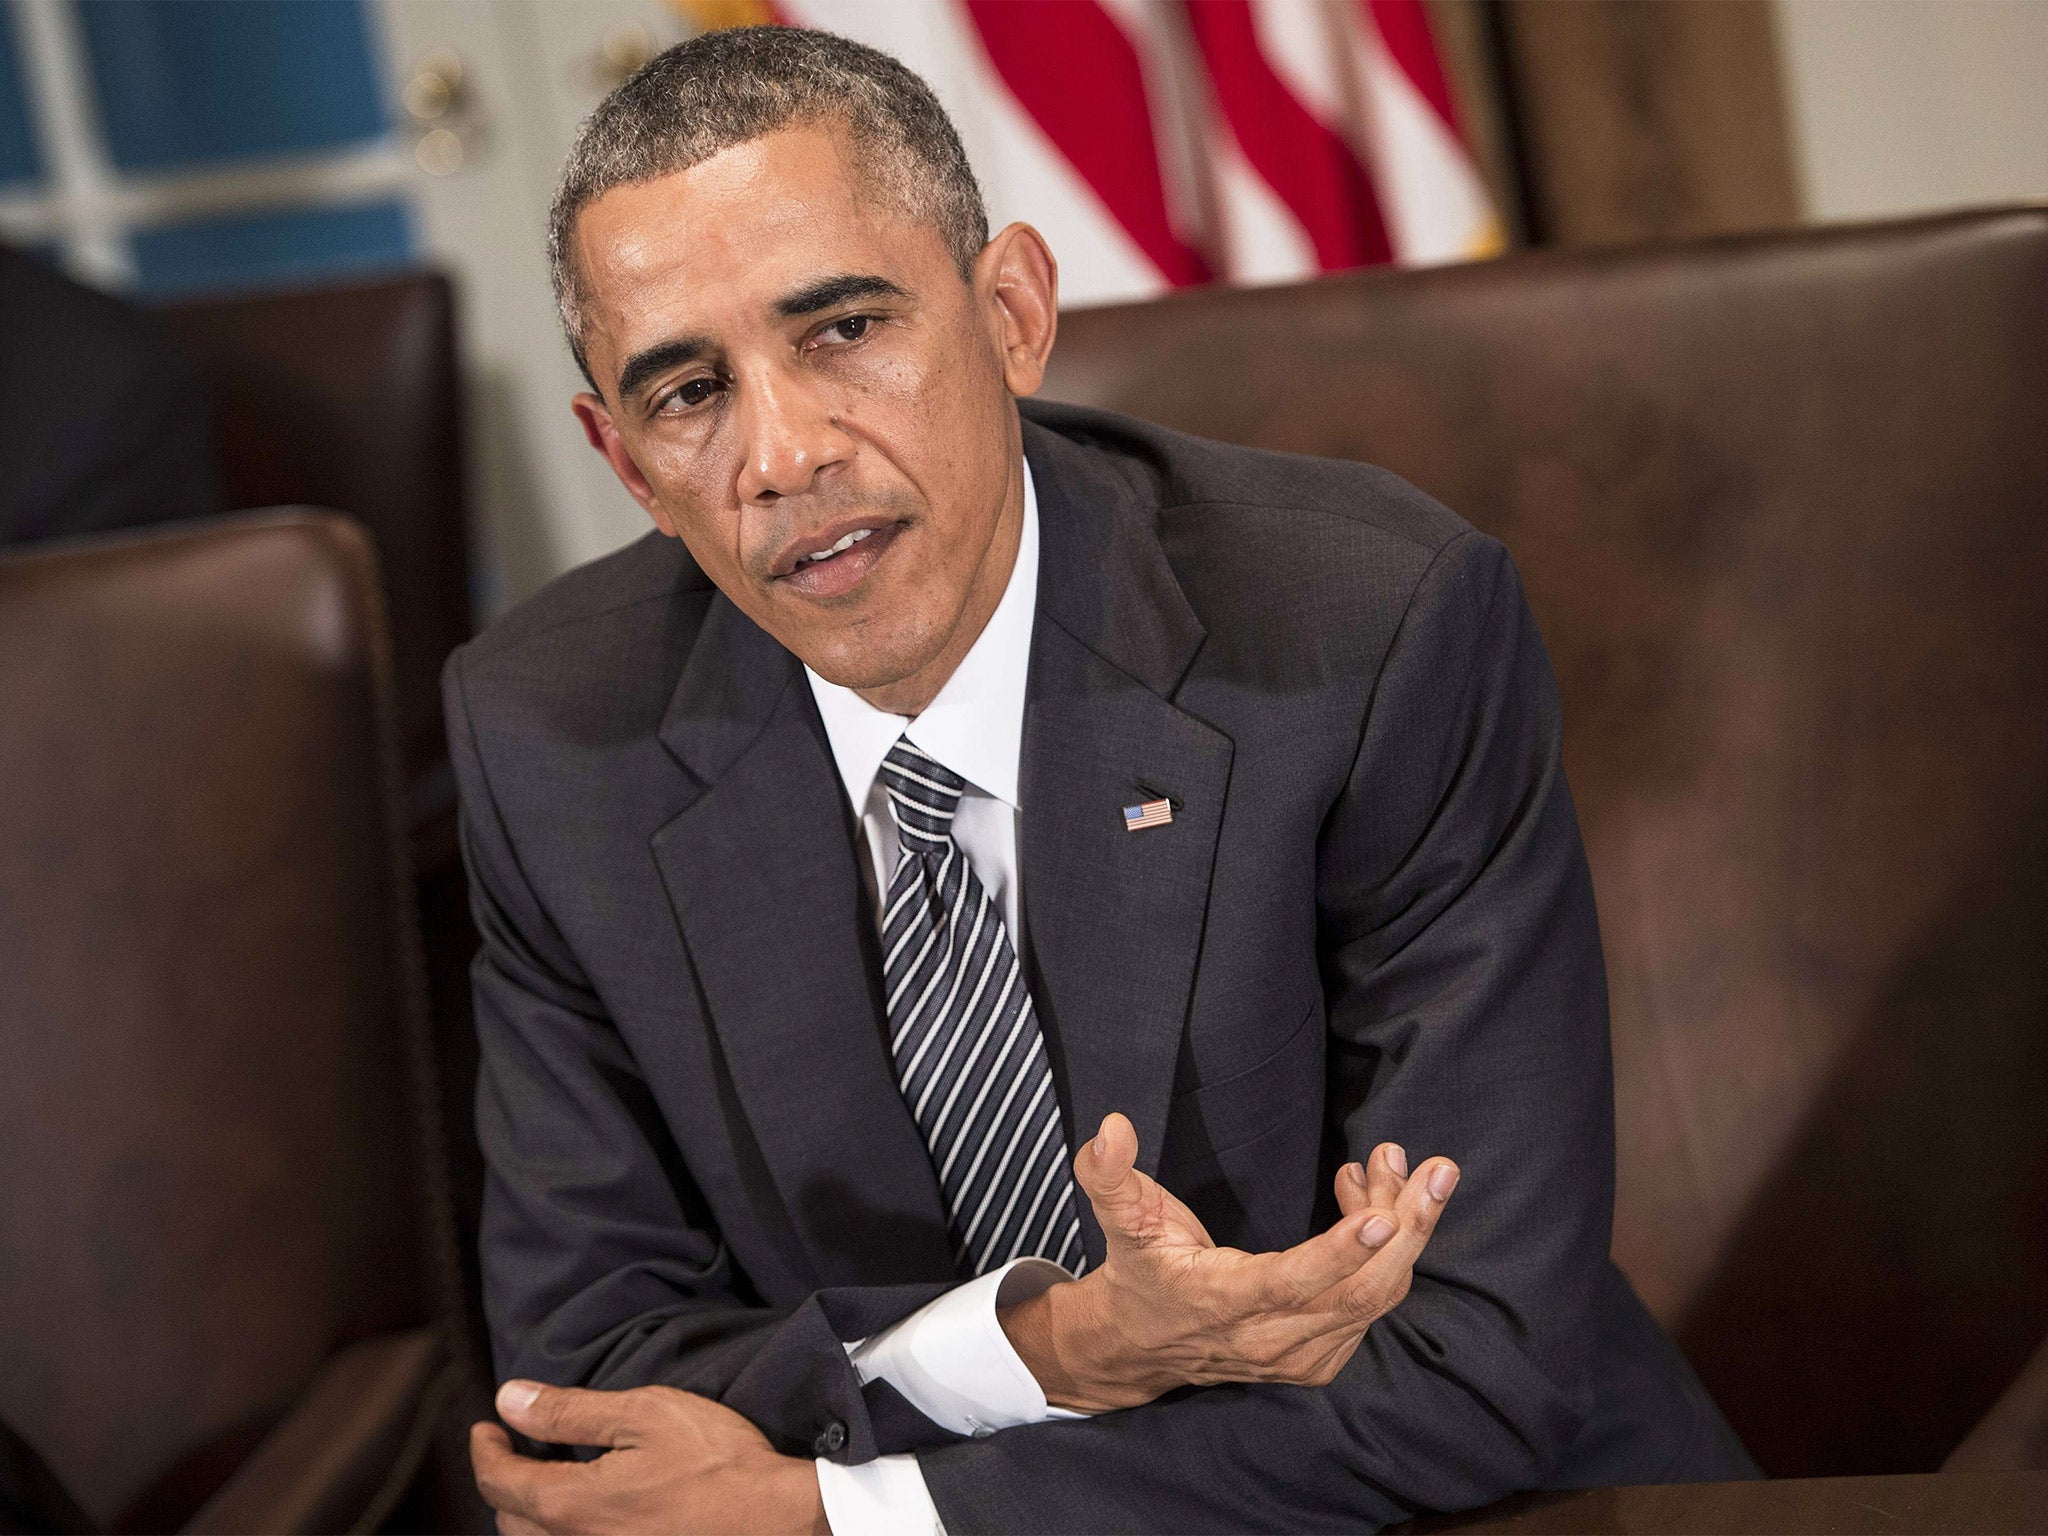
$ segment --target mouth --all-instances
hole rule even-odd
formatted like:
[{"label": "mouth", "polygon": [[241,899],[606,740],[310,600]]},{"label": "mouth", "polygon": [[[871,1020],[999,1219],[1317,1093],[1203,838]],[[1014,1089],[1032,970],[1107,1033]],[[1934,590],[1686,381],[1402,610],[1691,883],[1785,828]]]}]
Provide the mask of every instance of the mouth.
[{"label": "mouth", "polygon": [[785,548],[770,571],[776,584],[811,598],[839,597],[854,588],[880,560],[905,525],[899,521],[877,521],[847,522],[806,537]]}]

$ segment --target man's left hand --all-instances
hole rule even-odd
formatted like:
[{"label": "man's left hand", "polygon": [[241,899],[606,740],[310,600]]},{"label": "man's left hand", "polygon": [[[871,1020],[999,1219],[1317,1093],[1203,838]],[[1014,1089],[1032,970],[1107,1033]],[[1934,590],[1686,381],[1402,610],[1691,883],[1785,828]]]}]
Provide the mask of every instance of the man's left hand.
[{"label": "man's left hand", "polygon": [[536,1460],[517,1454],[504,1428],[488,1422],[472,1426],[471,1453],[479,1490],[496,1511],[501,1536],[567,1536],[572,1533],[671,1531],[829,1534],[812,1462],[778,1454],[748,1419],[712,1400],[660,1385],[621,1391],[572,1390],[513,1380],[500,1389],[496,1405],[506,1424],[537,1441],[605,1448],[605,1454],[590,1462]]}]

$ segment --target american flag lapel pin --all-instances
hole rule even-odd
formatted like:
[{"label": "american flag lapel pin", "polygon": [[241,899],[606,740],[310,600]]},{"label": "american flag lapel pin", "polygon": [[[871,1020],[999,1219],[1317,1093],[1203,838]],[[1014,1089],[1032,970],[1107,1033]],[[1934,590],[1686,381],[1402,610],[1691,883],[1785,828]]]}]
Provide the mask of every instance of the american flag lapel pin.
[{"label": "american flag lapel pin", "polygon": [[1160,798],[1125,807],[1123,812],[1127,831],[1133,832],[1170,824],[1173,820],[1171,801],[1166,798]]}]

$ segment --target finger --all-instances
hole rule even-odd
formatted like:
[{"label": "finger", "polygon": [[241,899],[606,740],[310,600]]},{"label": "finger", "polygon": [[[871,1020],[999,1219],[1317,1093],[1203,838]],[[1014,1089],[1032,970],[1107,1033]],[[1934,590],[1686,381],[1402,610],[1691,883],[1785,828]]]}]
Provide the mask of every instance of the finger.
[{"label": "finger", "polygon": [[1384,1262],[1412,1265],[1434,1232],[1437,1221],[1459,1178],[1459,1168],[1450,1159],[1438,1157],[1424,1162],[1406,1182],[1394,1204],[1399,1230],[1386,1247]]},{"label": "finger", "polygon": [[1350,1162],[1340,1168],[1336,1177],[1336,1193],[1340,1209],[1346,1216],[1374,1208],[1392,1212],[1407,1180],[1408,1168],[1404,1151],[1397,1143],[1387,1142],[1376,1147],[1364,1163]]},{"label": "finger", "polygon": [[1445,1158],[1433,1158],[1417,1168],[1397,1199],[1394,1215],[1399,1226],[1391,1238],[1349,1282],[1345,1304],[1354,1314],[1376,1319],[1405,1296],[1414,1265],[1433,1234],[1440,1214],[1458,1182],[1458,1165]]},{"label": "finger", "polygon": [[1388,1212],[1367,1209],[1344,1216],[1326,1231],[1278,1254],[1269,1255],[1265,1271],[1266,1291],[1261,1300],[1266,1307],[1290,1308],[1300,1306],[1348,1280],[1395,1234],[1396,1224]]},{"label": "finger", "polygon": [[1091,1204],[1108,1243],[1118,1246],[1138,1240],[1137,1226],[1145,1204],[1145,1177],[1135,1169],[1137,1142],[1135,1130],[1124,1115],[1112,1112],[1103,1119],[1097,1135],[1075,1155],[1074,1177]]},{"label": "finger", "polygon": [[1075,1155],[1076,1180],[1087,1195],[1111,1249],[1122,1251],[1154,1247],[1211,1249],[1216,1245],[1198,1216],[1166,1188],[1134,1166],[1138,1139],[1128,1120],[1118,1113],[1106,1116],[1097,1138]]},{"label": "finger", "polygon": [[553,1387],[531,1381],[511,1380],[501,1385],[495,1402],[500,1416],[509,1425],[535,1440],[553,1443],[613,1447],[630,1443],[639,1422],[636,1393]]},{"label": "finger", "polygon": [[1364,1163],[1350,1162],[1339,1169],[1335,1182],[1337,1199],[1341,1212],[1348,1216],[1370,1208],[1392,1211],[1407,1180],[1408,1168],[1404,1151],[1398,1144],[1389,1142],[1378,1145]]},{"label": "finger", "polygon": [[582,1470],[565,1463],[544,1462],[518,1455],[503,1427],[485,1422],[472,1425],[470,1439],[471,1458],[478,1490],[490,1506],[502,1515],[510,1515],[538,1523],[541,1503],[561,1473]]},{"label": "finger", "polygon": [[1370,1203],[1383,1210],[1394,1211],[1402,1191],[1408,1182],[1410,1170],[1404,1149],[1395,1142],[1385,1142],[1377,1146],[1365,1165]]},{"label": "finger", "polygon": [[552,1536],[545,1527],[523,1517],[500,1511],[496,1515],[496,1526],[500,1536]]},{"label": "finger", "polygon": [[1352,1216],[1370,1207],[1367,1176],[1362,1165],[1356,1162],[1347,1162],[1339,1168],[1334,1180],[1335,1192],[1340,1212],[1343,1216]]}]

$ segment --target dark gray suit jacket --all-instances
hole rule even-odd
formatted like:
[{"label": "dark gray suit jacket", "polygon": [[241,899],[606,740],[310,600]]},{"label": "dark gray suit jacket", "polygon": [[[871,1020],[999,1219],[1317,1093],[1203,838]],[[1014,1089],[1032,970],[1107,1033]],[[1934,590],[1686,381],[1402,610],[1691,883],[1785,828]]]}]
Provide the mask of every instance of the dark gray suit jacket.
[{"label": "dark gray suit jacket", "polygon": [[[950,1532],[1358,1528],[1542,1485],[1721,1478],[1751,1471],[1720,1415],[1608,1259],[1612,1189],[1611,1083],[1603,970],[1590,885],[1559,756],[1560,713],[1547,661],[1504,550],[1384,471],[1228,448],[1101,413],[1029,404],[1023,438],[1040,496],[1042,553],[1021,770],[1025,962],[1072,1145],[1113,1109],[1135,1122],[1144,1166],[1190,1205],[1222,1245],[1291,1246],[1334,1217],[1333,1170],[1385,1139],[1458,1160],[1465,1174],[1403,1302],[1327,1389],[1238,1385],[1177,1393],[1141,1409],[956,1441],[879,1384],[863,1393],[840,1347],[905,1315],[955,1279],[934,1171],[890,1071],[872,918],[856,864],[855,823],[799,663],[716,592],[677,542],[654,536],[564,577],[456,654],[445,681],[478,922],[479,1133],[490,1168],[482,1241],[490,1322],[502,1373],[607,1388],[662,1381],[725,1400],[788,1451],[854,1461],[914,1448]],[[1120,808],[1158,794],[1173,800],[1171,826],[1128,834]]]}]

